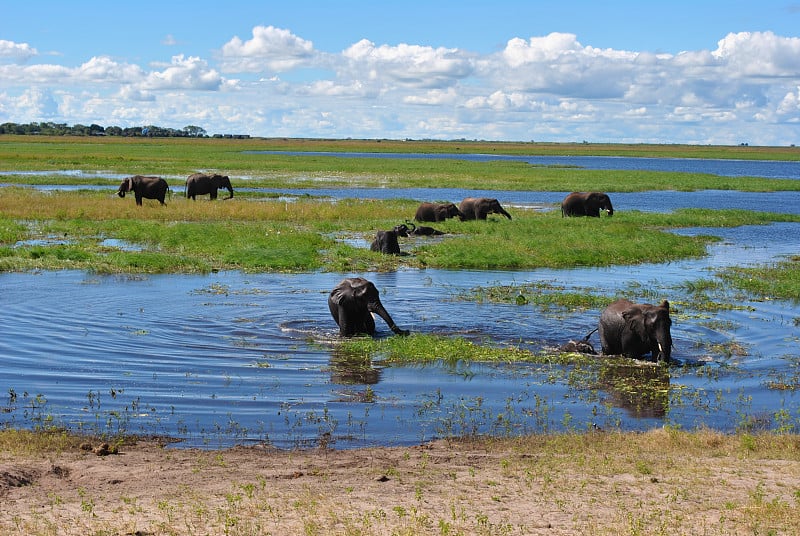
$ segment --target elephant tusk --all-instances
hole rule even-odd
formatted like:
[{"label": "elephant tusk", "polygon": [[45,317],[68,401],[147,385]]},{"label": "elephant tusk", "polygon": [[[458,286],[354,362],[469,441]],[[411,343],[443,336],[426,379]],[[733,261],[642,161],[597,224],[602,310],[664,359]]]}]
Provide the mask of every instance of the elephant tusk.
[{"label": "elephant tusk", "polygon": [[659,353],[662,355],[664,355],[664,351],[661,343],[659,341],[658,345]]}]

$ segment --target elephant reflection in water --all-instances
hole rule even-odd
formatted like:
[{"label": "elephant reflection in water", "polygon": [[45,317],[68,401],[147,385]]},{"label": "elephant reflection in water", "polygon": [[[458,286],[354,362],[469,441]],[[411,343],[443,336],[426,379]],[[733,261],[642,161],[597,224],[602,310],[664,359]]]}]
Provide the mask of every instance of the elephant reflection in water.
[{"label": "elephant reflection in water", "polygon": [[663,418],[667,413],[669,406],[670,374],[669,367],[661,365],[648,363],[640,364],[630,364],[611,361],[602,363],[598,377],[599,387],[608,393],[612,405],[623,409],[634,418]]},{"label": "elephant reflection in water", "polygon": [[380,379],[381,370],[373,366],[372,361],[370,357],[348,352],[335,348],[332,352],[330,360],[330,366],[331,382],[335,384],[344,385],[373,385],[378,383]]}]

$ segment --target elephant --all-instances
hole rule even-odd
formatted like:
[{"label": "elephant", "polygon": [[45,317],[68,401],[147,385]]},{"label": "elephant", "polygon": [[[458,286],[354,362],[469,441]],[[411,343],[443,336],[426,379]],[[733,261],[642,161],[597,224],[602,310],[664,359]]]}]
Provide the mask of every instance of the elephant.
[{"label": "elephant", "polygon": [[561,205],[562,217],[571,216],[582,216],[599,217],[601,209],[606,210],[609,216],[613,216],[613,207],[608,195],[602,192],[572,192],[566,196]]},{"label": "elephant", "polygon": [[375,335],[375,323],[372,312],[379,315],[387,324],[394,333],[400,335],[408,335],[409,331],[398,327],[382,304],[379,298],[379,292],[373,283],[363,278],[357,277],[343,279],[329,294],[328,303],[331,314],[339,327],[339,335],[343,337],[351,337],[358,334]]},{"label": "elephant", "polygon": [[452,217],[463,217],[462,213],[454,203],[435,203],[423,202],[418,208],[415,215],[415,219],[419,222],[440,222]]},{"label": "elephant", "polygon": [[428,226],[418,226],[411,222],[407,220],[405,225],[410,227],[408,231],[408,235],[419,236],[428,236],[443,235],[443,232]]},{"label": "elephant", "polygon": [[405,224],[401,224],[388,231],[378,231],[375,238],[370,247],[371,251],[380,252],[386,254],[400,255],[401,253],[397,236],[408,237],[408,228]]},{"label": "elephant", "polygon": [[603,355],[623,355],[633,358],[640,358],[649,353],[652,360],[669,362],[671,358],[672,340],[670,331],[671,323],[669,302],[665,300],[658,306],[647,304],[637,304],[625,299],[619,299],[611,304],[601,313],[598,328]]},{"label": "elephant", "polygon": [[157,199],[161,205],[166,205],[165,200],[166,193],[169,188],[168,184],[165,179],[159,177],[135,175],[124,179],[121,184],[117,193],[119,197],[124,198],[127,192],[133,192],[136,200],[136,205],[142,206],[142,198]]},{"label": "elephant", "polygon": [[502,207],[497,199],[487,198],[466,198],[459,204],[459,209],[462,214],[460,218],[462,221],[471,220],[487,220],[487,215],[493,213],[500,214],[506,217],[510,220],[512,219],[511,215],[506,211]]},{"label": "elephant", "polygon": [[210,200],[217,199],[219,189],[226,188],[230,194],[226,199],[230,199],[234,197],[234,192],[229,177],[215,173],[211,174],[207,173],[194,173],[187,178],[186,185],[186,197],[195,200],[197,195],[201,195],[210,194]]},{"label": "elephant", "polygon": [[582,340],[576,340],[572,339],[560,346],[558,351],[568,353],[579,353],[591,355],[596,355],[596,351],[589,341],[590,336],[597,330],[597,328],[589,332]]}]

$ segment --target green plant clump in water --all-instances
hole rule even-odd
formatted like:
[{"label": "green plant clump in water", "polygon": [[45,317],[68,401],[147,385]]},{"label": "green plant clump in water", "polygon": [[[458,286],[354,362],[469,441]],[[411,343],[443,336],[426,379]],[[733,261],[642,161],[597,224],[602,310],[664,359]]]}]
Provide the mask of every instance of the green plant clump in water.
[{"label": "green plant clump in water", "polygon": [[794,256],[790,260],[759,267],[735,267],[726,269],[719,274],[723,280],[737,288],[745,291],[762,299],[783,299],[795,301],[800,301],[800,256]]},{"label": "green plant clump in water", "polygon": [[537,353],[515,346],[498,346],[489,341],[473,342],[461,337],[449,337],[427,334],[412,334],[406,337],[396,336],[378,339],[366,337],[358,337],[341,341],[340,348],[343,353],[366,356],[388,364],[423,364],[443,362],[449,366],[454,366],[461,362],[509,363],[514,362],[548,363],[565,362],[572,362],[583,359],[576,354],[555,355],[544,353]]}]

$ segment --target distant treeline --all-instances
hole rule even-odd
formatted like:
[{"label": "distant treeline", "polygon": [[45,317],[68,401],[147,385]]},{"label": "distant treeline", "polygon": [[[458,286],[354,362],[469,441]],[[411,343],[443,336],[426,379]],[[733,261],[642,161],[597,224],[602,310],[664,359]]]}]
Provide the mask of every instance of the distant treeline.
[{"label": "distant treeline", "polygon": [[[206,130],[201,127],[190,125],[180,129],[166,128],[153,125],[123,128],[116,126],[105,127],[95,124],[88,125],[76,124],[71,126],[64,123],[42,122],[33,122],[28,124],[6,123],[0,124],[0,134],[35,135],[44,135],[61,136],[65,135],[82,136],[112,136],[135,137],[208,137]],[[227,135],[216,135],[213,137],[234,137]]]}]

